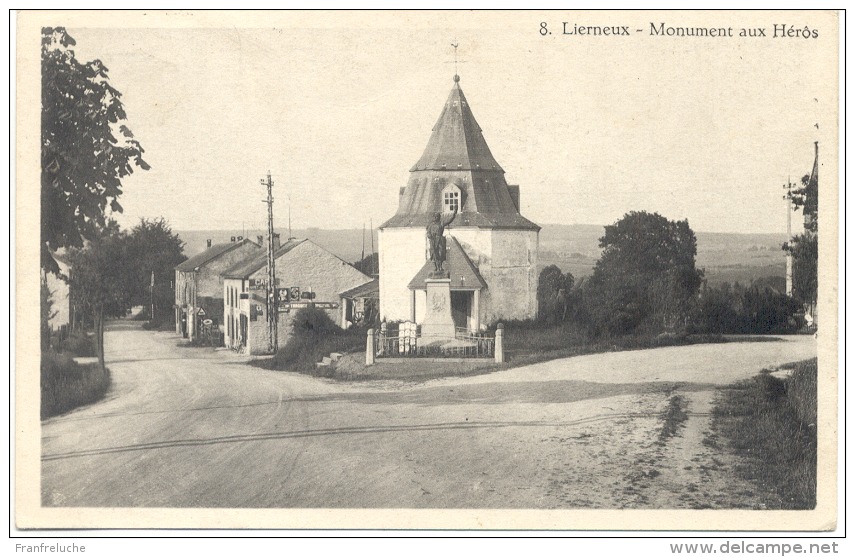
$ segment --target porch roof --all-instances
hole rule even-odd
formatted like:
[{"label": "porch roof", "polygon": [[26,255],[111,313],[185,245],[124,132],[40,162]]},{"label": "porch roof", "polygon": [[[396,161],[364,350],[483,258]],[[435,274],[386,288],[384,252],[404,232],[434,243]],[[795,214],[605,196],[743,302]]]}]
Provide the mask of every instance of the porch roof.
[{"label": "porch roof", "polygon": [[[455,290],[479,290],[487,288],[487,284],[458,241],[454,236],[448,236],[446,258],[443,267],[449,274],[451,280],[450,289]],[[433,261],[428,260],[425,264],[409,283],[408,288],[412,290],[426,290],[426,281],[434,269]]]}]

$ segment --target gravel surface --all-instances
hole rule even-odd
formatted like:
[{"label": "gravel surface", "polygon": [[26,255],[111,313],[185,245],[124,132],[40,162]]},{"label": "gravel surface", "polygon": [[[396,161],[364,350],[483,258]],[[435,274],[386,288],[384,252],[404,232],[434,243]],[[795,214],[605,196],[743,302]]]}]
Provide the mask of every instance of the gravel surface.
[{"label": "gravel surface", "polygon": [[[180,347],[175,334],[143,331],[134,322],[116,322],[106,334],[107,358],[114,384],[104,401],[42,422],[42,499],[44,506],[121,507],[568,508],[758,508],[752,487],[735,479],[733,458],[704,442],[709,428],[709,412],[717,388],[781,364],[813,357],[817,353],[814,337],[787,337],[786,342],[709,344],[581,356],[466,378],[445,378],[415,384],[394,380],[342,383],[293,373],[269,371],[246,365],[246,359],[230,351]],[[668,401],[682,396],[688,416],[673,436],[661,436]]]}]

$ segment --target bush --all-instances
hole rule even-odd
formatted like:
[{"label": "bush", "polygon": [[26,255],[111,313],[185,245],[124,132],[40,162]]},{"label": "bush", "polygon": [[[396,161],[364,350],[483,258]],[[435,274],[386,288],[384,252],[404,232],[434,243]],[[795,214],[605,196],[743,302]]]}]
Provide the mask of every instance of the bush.
[{"label": "bush", "polygon": [[64,352],[76,357],[92,357],[96,356],[94,344],[91,338],[84,333],[75,333],[62,341],[59,346],[60,351]]},{"label": "bush", "polygon": [[726,283],[718,288],[705,288],[701,293],[699,301],[692,315],[692,324],[691,328],[692,332],[727,334],[772,334],[793,333],[798,330],[799,324],[793,316],[802,309],[796,300],[767,287],[740,288],[738,284],[732,287]]},{"label": "bush", "polygon": [[299,309],[294,315],[292,332],[285,346],[278,350],[271,361],[271,368],[280,370],[317,372],[316,364],[332,352],[346,353],[365,348],[366,331],[360,328],[352,328],[345,331],[337,326],[324,311],[312,307]]},{"label": "bush", "polygon": [[110,377],[109,372],[106,368],[102,369],[98,364],[84,365],[79,365],[75,363],[70,355],[47,351],[42,353],[41,368],[41,418],[43,419],[67,412],[77,407],[95,402],[105,396],[110,384]]}]

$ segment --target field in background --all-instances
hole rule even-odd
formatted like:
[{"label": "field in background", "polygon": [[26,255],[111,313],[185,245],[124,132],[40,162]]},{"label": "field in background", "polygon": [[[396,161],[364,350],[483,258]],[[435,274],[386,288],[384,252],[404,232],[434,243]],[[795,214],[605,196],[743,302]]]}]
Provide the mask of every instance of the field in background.
[{"label": "field in background", "polygon": [[[773,276],[783,278],[785,273],[785,260],[781,246],[786,239],[786,234],[748,234],[696,232],[698,244],[697,267],[705,269],[705,275],[710,285],[726,282],[748,284],[756,279]],[[596,225],[544,225],[540,234],[539,267],[554,264],[578,278],[589,276],[600,254],[599,239],[603,233],[603,227]],[[292,236],[311,240],[349,262],[355,262],[361,258],[363,246],[363,234],[361,229],[333,230],[311,228],[292,230]],[[193,230],[177,232],[186,245],[185,254],[189,257],[205,249],[207,239],[212,239],[214,243],[227,242],[233,236],[241,235],[252,239],[267,233],[262,230]],[[364,238],[366,256],[371,252],[371,233],[366,230]],[[374,247],[378,246],[376,229],[374,235]],[[286,236],[288,231],[280,231]]]}]

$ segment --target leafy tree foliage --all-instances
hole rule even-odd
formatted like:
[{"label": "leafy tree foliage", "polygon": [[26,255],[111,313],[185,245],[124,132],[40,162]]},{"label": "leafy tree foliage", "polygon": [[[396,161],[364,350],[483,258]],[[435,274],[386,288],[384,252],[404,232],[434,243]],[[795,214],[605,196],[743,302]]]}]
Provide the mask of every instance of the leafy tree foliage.
[{"label": "leafy tree foliage", "polygon": [[[141,305],[149,309],[153,298],[155,306],[154,321],[171,316],[174,299],[173,283],[175,274],[174,268],[186,259],[183,253],[184,243],[177,234],[173,233],[166,219],[143,219],[130,231],[128,240],[130,259],[127,271],[129,275],[128,280],[131,285],[131,301],[133,305]],[[154,273],[154,286],[152,291],[151,283],[152,273]]]},{"label": "leafy tree foliage", "polygon": [[373,276],[377,275],[379,268],[379,253],[374,253],[366,256],[352,265],[361,272],[369,276]]},{"label": "leafy tree foliage", "polygon": [[537,291],[538,315],[538,320],[551,324],[566,320],[571,293],[574,283],[574,276],[570,273],[564,274],[559,267],[553,264],[546,267],[542,270],[539,276]]},{"label": "leafy tree foliage", "polygon": [[794,332],[801,325],[795,321],[793,315],[799,311],[799,303],[785,294],[772,288],[758,285],[762,282],[756,280],[754,285],[747,288],[737,283],[732,286],[726,283],[716,288],[705,287],[701,290],[698,305],[693,309],[692,327],[694,331],[704,333],[747,334],[761,334]]},{"label": "leafy tree foliage", "polygon": [[58,314],[53,308],[54,305],[53,294],[48,285],[47,277],[43,274],[40,281],[40,326],[41,348],[43,352],[49,348],[51,334],[50,321]]},{"label": "leafy tree foliage", "polygon": [[807,232],[793,238],[787,245],[787,249],[792,253],[793,261],[793,296],[805,304],[814,304],[817,300],[818,276],[818,236],[814,233]]},{"label": "leafy tree foliage", "polygon": [[128,271],[131,267],[132,254],[129,235],[119,230],[116,225],[110,224],[105,230],[89,242],[86,248],[70,251],[71,267],[70,287],[71,301],[77,310],[92,317],[95,335],[95,350],[102,368],[104,361],[104,322],[106,318],[124,316],[132,306],[133,276]]},{"label": "leafy tree foliage", "polygon": [[613,225],[605,226],[605,235],[599,240],[603,252],[596,265],[586,291],[592,323],[597,333],[621,334],[631,333],[644,324],[655,330],[674,330],[685,325],[702,280],[703,273],[695,268],[696,238],[687,221],[671,221],[656,213],[630,212]]},{"label": "leafy tree foliage", "polygon": [[41,222],[41,264],[44,269],[57,274],[58,268],[50,253],[61,248],[82,248],[85,240],[92,240],[106,224],[106,209],[121,212],[122,208],[118,201],[122,188],[121,180],[132,173],[135,166],[147,171],[149,165],[142,159],[143,149],[125,124],[126,116],[119,91],[109,84],[107,69],[100,60],[80,63],[71,47],[77,44],[63,27],[42,29],[41,200],[42,215]]},{"label": "leafy tree foliage", "polygon": [[813,173],[809,175],[804,175],[801,179],[801,184],[798,188],[791,190],[788,194],[793,206],[794,210],[801,209],[805,218],[805,226],[807,231],[817,233],[818,197],[818,180],[816,174],[817,169],[815,164]]}]

